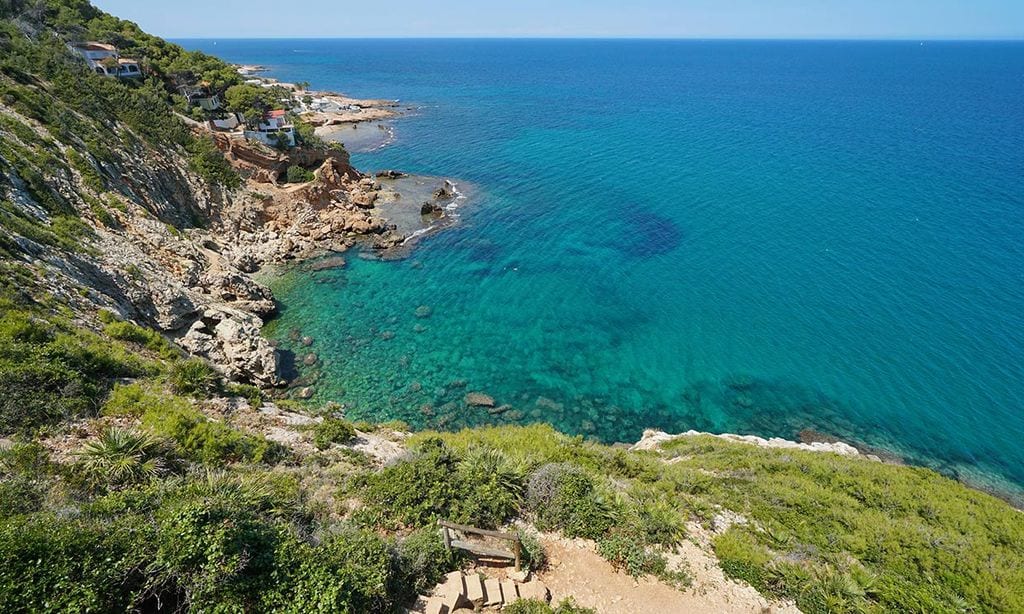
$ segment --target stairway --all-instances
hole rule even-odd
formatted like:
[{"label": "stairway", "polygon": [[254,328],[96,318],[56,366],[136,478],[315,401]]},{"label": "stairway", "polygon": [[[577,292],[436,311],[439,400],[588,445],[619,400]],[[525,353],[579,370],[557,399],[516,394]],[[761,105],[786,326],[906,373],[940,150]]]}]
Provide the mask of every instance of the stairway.
[{"label": "stairway", "polygon": [[467,575],[459,571],[446,574],[445,580],[436,587],[431,597],[427,599],[425,614],[454,614],[458,611],[479,611],[486,610],[495,611],[518,599],[537,599],[547,603],[550,599],[549,591],[539,580],[518,583],[510,579],[500,581],[494,578],[483,579],[479,574],[472,573]]}]

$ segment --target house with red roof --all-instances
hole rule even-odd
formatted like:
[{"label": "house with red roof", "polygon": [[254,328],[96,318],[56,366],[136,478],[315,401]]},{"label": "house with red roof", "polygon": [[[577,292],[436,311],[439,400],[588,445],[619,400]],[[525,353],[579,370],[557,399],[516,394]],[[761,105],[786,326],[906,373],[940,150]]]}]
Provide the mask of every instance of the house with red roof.
[{"label": "house with red roof", "polygon": [[259,141],[269,146],[275,147],[284,144],[288,147],[294,147],[296,143],[294,126],[289,123],[287,117],[287,112],[283,110],[274,110],[266,113],[255,129],[245,129],[244,134],[246,139]]}]

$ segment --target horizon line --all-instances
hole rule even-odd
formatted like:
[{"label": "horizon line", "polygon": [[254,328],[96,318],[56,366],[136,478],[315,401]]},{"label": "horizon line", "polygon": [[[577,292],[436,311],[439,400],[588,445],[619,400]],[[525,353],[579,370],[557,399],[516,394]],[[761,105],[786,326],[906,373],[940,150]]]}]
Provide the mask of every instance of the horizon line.
[{"label": "horizon line", "polygon": [[187,35],[189,36],[163,35],[168,40],[419,40],[518,40],[526,41],[539,40],[591,40],[600,41],[623,40],[646,41],[692,41],[696,42],[709,41],[762,42],[1024,42],[1024,33],[1017,35],[984,37],[972,36],[924,37],[903,36],[895,37],[858,36],[826,37],[789,37],[781,36],[751,37],[709,36],[623,36],[605,35],[563,36],[532,35],[514,36],[490,35],[413,36],[397,35],[361,36],[344,36],[259,35],[237,36]]}]

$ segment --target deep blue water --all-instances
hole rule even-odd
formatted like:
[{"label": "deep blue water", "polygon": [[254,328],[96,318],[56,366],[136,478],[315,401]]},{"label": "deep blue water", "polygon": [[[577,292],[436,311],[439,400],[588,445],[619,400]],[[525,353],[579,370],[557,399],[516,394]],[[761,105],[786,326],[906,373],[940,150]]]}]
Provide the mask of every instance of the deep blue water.
[{"label": "deep blue water", "polygon": [[[1024,43],[362,40],[184,41],[231,61],[269,65],[273,76],[366,97],[398,98],[420,109],[396,123],[397,142],[380,151],[353,156],[357,165],[456,177],[476,187],[459,226],[422,242],[410,260],[386,263],[352,259],[346,271],[288,274],[274,284],[285,311],[270,330],[284,340],[295,327],[314,337],[324,365],[312,373],[320,398],[343,401],[353,417],[402,418],[416,425],[453,427],[490,422],[546,420],[563,429],[615,441],[635,441],[644,426],[794,436],[805,427],[888,448],[949,473],[1011,489],[1024,484]],[[513,409],[497,417],[461,404],[466,389],[485,391]],[[414,317],[419,305],[432,307],[430,318]]]}]

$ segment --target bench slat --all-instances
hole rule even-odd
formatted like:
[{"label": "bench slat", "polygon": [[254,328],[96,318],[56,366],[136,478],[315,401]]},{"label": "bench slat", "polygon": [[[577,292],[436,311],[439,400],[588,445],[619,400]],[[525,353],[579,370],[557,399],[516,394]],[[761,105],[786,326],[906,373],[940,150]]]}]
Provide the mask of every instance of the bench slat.
[{"label": "bench slat", "polygon": [[510,559],[515,560],[515,554],[508,551],[486,547],[460,540],[451,540],[451,547],[463,549],[478,555]]}]

